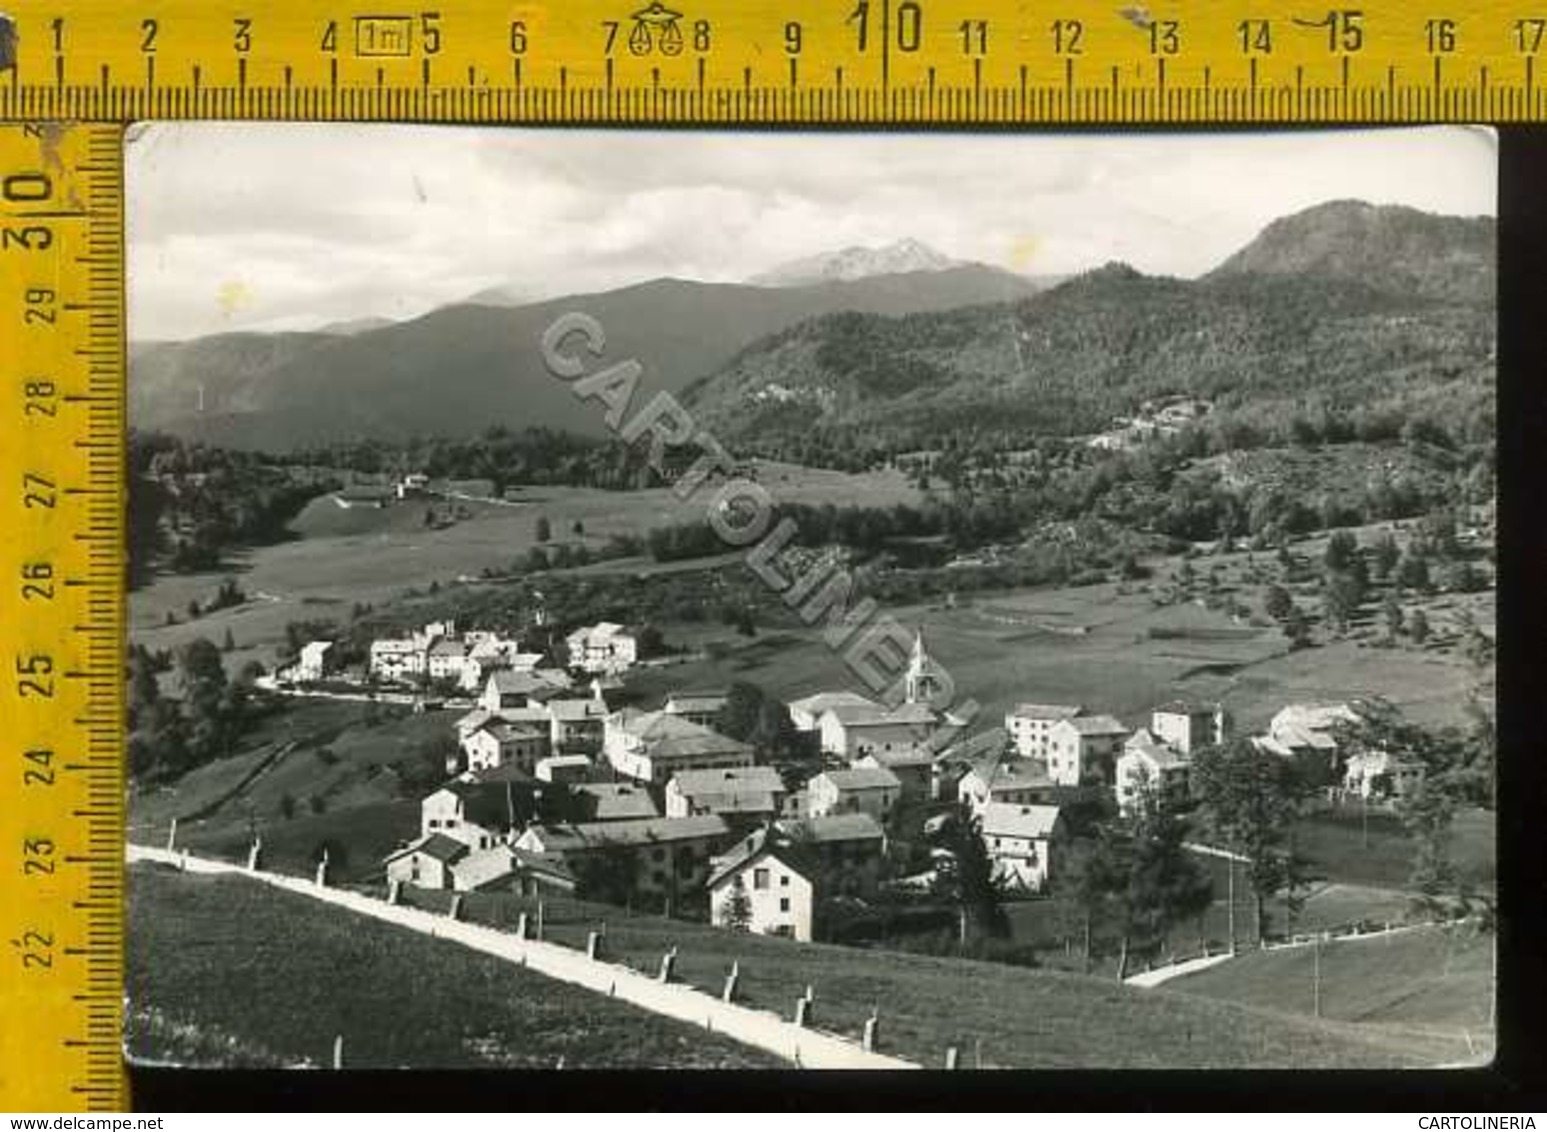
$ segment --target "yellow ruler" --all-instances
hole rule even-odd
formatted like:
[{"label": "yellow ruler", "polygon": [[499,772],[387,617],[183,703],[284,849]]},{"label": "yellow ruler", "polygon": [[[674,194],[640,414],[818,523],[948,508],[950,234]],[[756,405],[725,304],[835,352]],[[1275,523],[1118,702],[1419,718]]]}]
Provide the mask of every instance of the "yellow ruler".
[{"label": "yellow ruler", "polygon": [[1504,122],[1547,120],[1538,61],[1547,51],[1547,0],[1476,2],[1369,0],[1337,8],[1306,0],[1114,0],[384,0],[352,7],[303,0],[0,0],[0,637],[0,1110],[60,1110],[125,1106],[119,1032],[122,1006],[124,392],[121,123],[138,118],[642,123],[981,124]]},{"label": "yellow ruler", "polygon": [[118,1108],[123,1101],[119,1038],[122,1008],[123,654],[123,356],[121,127],[0,124],[0,666],[0,1006],[0,1111]]},{"label": "yellow ruler", "polygon": [[0,29],[0,119],[235,118],[642,122],[925,122],[1012,123],[1468,121],[1539,120],[1545,115],[1538,59],[1547,45],[1547,1],[1366,0],[1344,7],[1311,0],[867,0],[390,0],[367,5],[255,0],[10,0],[8,32]]}]

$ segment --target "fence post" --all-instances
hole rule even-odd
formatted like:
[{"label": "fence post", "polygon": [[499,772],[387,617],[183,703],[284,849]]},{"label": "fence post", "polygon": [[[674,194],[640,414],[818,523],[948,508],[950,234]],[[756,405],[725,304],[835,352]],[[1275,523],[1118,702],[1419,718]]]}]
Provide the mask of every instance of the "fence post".
[{"label": "fence post", "polygon": [[401,901],[401,894],[402,882],[397,879],[389,880],[388,897],[388,904],[394,906],[399,905]]},{"label": "fence post", "polygon": [[959,1066],[959,1049],[953,1045],[946,1048],[945,1057],[945,1070],[956,1070]]},{"label": "fence post", "polygon": [[464,898],[462,894],[458,893],[453,896],[447,913],[449,919],[455,921],[459,919],[461,912]]},{"label": "fence post", "polygon": [[342,1033],[335,1036],[332,1053],[332,1065],[335,1070],[343,1068],[343,1049],[344,1043]]},{"label": "fence post", "polygon": [[862,1048],[867,1052],[874,1052],[877,1046],[879,1018],[878,1006],[873,1009],[871,1016],[864,1023],[862,1042]]},{"label": "fence post", "polygon": [[812,1002],[809,998],[801,997],[796,999],[794,1019],[794,1025],[801,1028],[807,1027],[810,1023],[810,1014]]},{"label": "fence post", "polygon": [[249,850],[247,865],[247,869],[250,873],[259,871],[262,845],[261,836],[255,836]]},{"label": "fence post", "polygon": [[166,848],[169,853],[175,851],[176,847],[176,838],[178,823],[178,819],[174,816],[171,820],[167,839]]},{"label": "fence post", "polygon": [[670,950],[663,955],[657,979],[659,983],[665,984],[670,982],[673,976],[675,963],[677,955],[677,949],[674,944]]},{"label": "fence post", "polygon": [[731,970],[726,977],[722,994],[722,1001],[729,1003],[734,1002],[739,975],[739,961],[733,961]]},{"label": "fence post", "polygon": [[326,887],[329,858],[328,850],[324,848],[316,869],[315,878],[315,884],[319,887]]},{"label": "fence post", "polygon": [[544,935],[544,903],[540,898],[537,906],[536,929],[536,940],[542,940]]},{"label": "fence post", "polygon": [[515,933],[518,939],[526,940],[528,929],[527,915],[526,911],[521,911],[518,915]]},{"label": "fence post", "polygon": [[599,956],[601,939],[601,933],[594,930],[588,933],[586,950],[587,958],[594,961],[598,960]]}]

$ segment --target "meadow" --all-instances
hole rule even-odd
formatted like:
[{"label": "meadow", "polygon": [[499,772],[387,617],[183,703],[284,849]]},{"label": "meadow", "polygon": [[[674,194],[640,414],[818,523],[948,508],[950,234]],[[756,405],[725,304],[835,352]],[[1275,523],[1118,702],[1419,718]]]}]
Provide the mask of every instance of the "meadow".
[{"label": "meadow", "polygon": [[1177,992],[1304,1016],[1313,1016],[1318,1009],[1323,1019],[1354,1023],[1393,1035],[1410,1035],[1417,1040],[1448,1044],[1453,1051],[1448,1060],[1488,1060],[1493,1040],[1491,1017],[1494,936],[1466,924],[1425,928],[1367,940],[1333,941],[1321,946],[1319,956],[1307,947],[1253,953],[1208,970],[1178,978],[1167,985]]},{"label": "meadow", "polygon": [[217,1068],[329,1066],[335,1035],[342,1035],[347,1067],[528,1068],[774,1068],[784,1063],[771,1055],[460,947],[238,878],[188,875],[152,865],[130,869],[127,986],[130,1022],[126,1039],[130,1056]]},{"label": "meadow", "polygon": [[[879,1011],[882,1049],[927,1066],[941,1066],[948,1045],[960,1050],[963,1066],[1033,1068],[1267,1068],[1413,1066],[1426,1063],[1434,1051],[1427,1042],[1401,1043],[1384,1034],[1368,1035],[1360,1026],[1295,1018],[1168,992],[1127,987],[1110,980],[1054,970],[1007,966],[967,959],[792,942],[563,899],[543,900],[544,939],[582,949],[591,930],[605,930],[604,957],[653,974],[667,949],[677,947],[676,972],[684,981],[710,993],[719,994],[733,963],[738,967],[738,1001],[788,1016],[808,985],[815,995],[814,1019],[819,1027],[857,1040],[872,1011]],[[523,911],[535,931],[538,901],[513,895],[469,894],[463,899],[464,918],[512,929]],[[408,902],[440,912],[448,907],[451,894],[409,890]]]}]

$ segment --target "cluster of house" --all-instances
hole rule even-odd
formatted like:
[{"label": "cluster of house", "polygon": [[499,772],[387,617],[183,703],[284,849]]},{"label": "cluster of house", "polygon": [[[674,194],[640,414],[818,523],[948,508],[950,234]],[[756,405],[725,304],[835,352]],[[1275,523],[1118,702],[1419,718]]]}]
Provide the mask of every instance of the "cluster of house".
[{"label": "cluster of house", "polygon": [[[352,675],[390,684],[451,686],[469,694],[485,687],[492,676],[502,672],[520,673],[561,688],[569,686],[568,670],[545,665],[545,654],[524,650],[517,639],[491,630],[458,630],[453,620],[428,623],[404,636],[376,638],[371,644],[366,672],[350,674],[335,662],[337,651],[332,641],[311,641],[302,646],[296,662],[276,673],[279,682],[293,685],[313,683],[336,677],[348,681]],[[638,637],[622,625],[604,622],[578,629],[566,638],[570,669],[598,675],[617,676],[638,661]]]},{"label": "cluster of house", "polygon": [[1207,401],[1184,397],[1160,401],[1145,401],[1133,417],[1115,416],[1106,430],[1087,439],[1087,447],[1111,451],[1132,450],[1154,437],[1173,435],[1188,425],[1206,416],[1212,408]]},{"label": "cluster of house", "polygon": [[875,888],[887,846],[885,824],[905,797],[929,798],[933,786],[927,740],[941,720],[927,704],[942,677],[919,637],[913,649],[903,704],[890,708],[851,693],[822,693],[790,704],[793,721],[828,756],[825,767],[803,782],[788,782],[775,767],[757,764],[753,747],[714,729],[728,699],[721,691],[673,691],[657,709],[609,708],[601,681],[593,679],[588,696],[550,685],[536,670],[493,672],[476,707],[456,722],[460,752],[453,779],[422,801],[420,836],[385,859],[387,879],[421,886],[456,889],[576,890],[593,870],[606,869],[635,896],[671,904],[706,892],[712,912],[739,886],[749,894],[754,930],[809,940],[815,895],[860,894]]},{"label": "cluster of house", "polygon": [[[1075,704],[1022,703],[1006,714],[1003,727],[956,740],[959,723],[930,706],[944,676],[918,633],[910,656],[900,702],[888,706],[849,691],[821,691],[787,704],[792,724],[823,757],[805,773],[758,764],[753,747],[716,729],[729,697],[717,690],[671,692],[656,708],[610,707],[601,675],[579,689],[569,673],[513,662],[488,674],[476,707],[456,721],[458,748],[447,783],[422,801],[420,836],[384,861],[388,879],[433,888],[576,892],[605,872],[613,892],[674,907],[705,898],[717,923],[734,914],[754,931],[810,939],[816,902],[837,894],[863,895],[879,882],[889,823],[900,806],[927,802],[973,816],[987,852],[1006,886],[1035,894],[1049,885],[1070,835],[1064,809],[1095,794],[1114,795],[1121,811],[1187,800],[1194,753],[1230,739],[1232,720],[1219,704],[1167,703],[1155,708],[1141,729]],[[1336,725],[1359,718],[1354,707],[1286,706],[1252,743],[1274,755],[1336,754]],[[1359,754],[1347,757],[1343,788],[1366,798],[1411,790],[1422,769],[1388,756]]]}]

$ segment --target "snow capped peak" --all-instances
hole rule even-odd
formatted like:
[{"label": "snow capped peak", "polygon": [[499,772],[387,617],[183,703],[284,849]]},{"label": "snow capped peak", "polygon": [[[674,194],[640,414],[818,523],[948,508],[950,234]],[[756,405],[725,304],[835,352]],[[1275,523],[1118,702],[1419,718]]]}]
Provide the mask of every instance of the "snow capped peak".
[{"label": "snow capped peak", "polygon": [[849,281],[876,276],[928,271],[939,271],[959,266],[961,261],[953,260],[910,236],[880,247],[853,246],[788,262],[749,279],[750,283],[766,286],[798,286],[824,282]]}]

